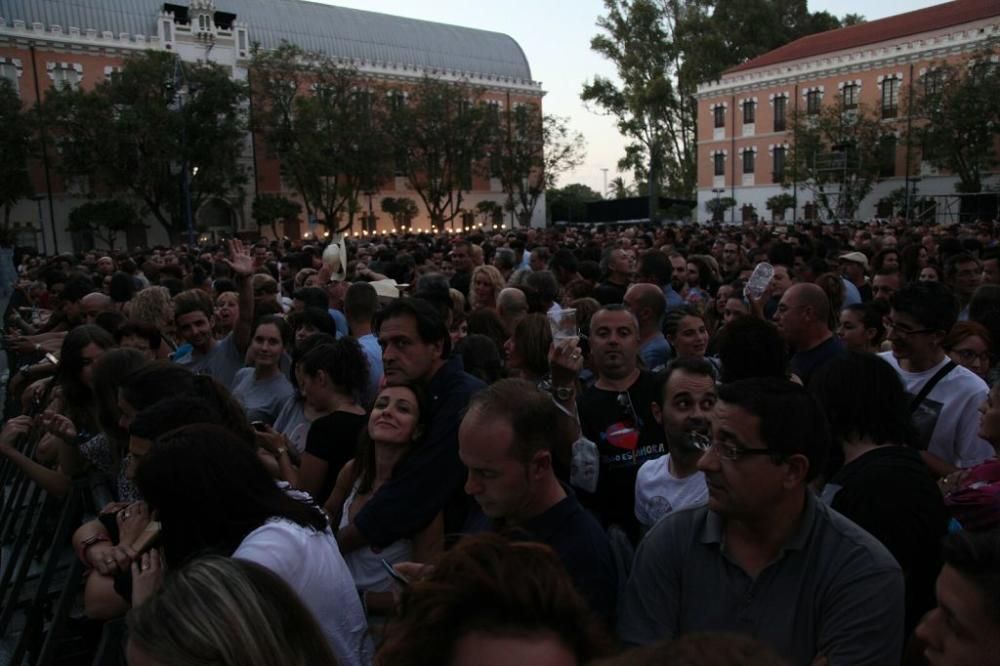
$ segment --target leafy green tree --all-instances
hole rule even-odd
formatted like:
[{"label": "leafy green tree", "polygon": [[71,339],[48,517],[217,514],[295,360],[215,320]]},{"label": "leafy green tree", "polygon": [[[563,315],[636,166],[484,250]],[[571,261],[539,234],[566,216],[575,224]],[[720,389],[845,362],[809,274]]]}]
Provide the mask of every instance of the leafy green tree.
[{"label": "leafy green tree", "polygon": [[547,194],[547,208],[552,221],[580,221],[586,219],[586,203],[601,200],[602,195],[584,184],[575,183],[551,190]]},{"label": "leafy green tree", "polygon": [[483,102],[481,89],[425,77],[415,87],[407,100],[396,97],[389,114],[390,137],[396,149],[397,161],[412,188],[420,198],[429,215],[432,227],[439,228],[462,213],[463,193],[472,189],[472,175],[488,175],[486,161],[495,135],[496,119]]},{"label": "leafy green tree", "polygon": [[362,192],[374,190],[388,175],[388,139],[386,133],[387,111],[381,87],[363,79],[354,68],[341,65],[325,55],[309,53],[294,45],[286,43],[271,51],[256,50],[251,68],[251,78],[254,91],[254,128],[262,135],[271,154],[279,159],[284,178],[302,197],[310,216],[319,218],[332,233],[352,229],[356,214],[361,210],[357,199]]},{"label": "leafy green tree", "polygon": [[845,112],[835,103],[822,108],[820,114],[810,115],[803,111],[792,115],[791,122],[794,141],[790,151],[789,163],[784,172],[784,185],[789,186],[797,182],[800,187],[813,192],[816,203],[832,218],[851,219],[880,176],[885,159],[886,141],[891,139],[892,127],[884,125],[876,113],[864,105],[855,110]]},{"label": "leafy green tree", "polygon": [[635,191],[625,182],[623,178],[619,176],[613,179],[609,184],[610,192],[615,199],[621,199],[630,197],[634,195]]},{"label": "leafy green tree", "polygon": [[88,178],[92,190],[102,190],[132,196],[175,238],[186,228],[185,202],[181,186],[183,164],[189,168],[189,190],[193,210],[212,197],[230,198],[241,190],[247,179],[241,160],[246,129],[246,85],[232,78],[228,69],[214,64],[193,64],[179,61],[174,54],[158,51],[147,51],[128,58],[119,72],[88,91],[57,86],[49,91],[41,111],[59,149],[56,164],[64,175]]},{"label": "leafy green tree", "polygon": [[31,196],[34,192],[28,171],[28,160],[33,151],[32,127],[29,115],[22,109],[22,102],[10,81],[0,77],[0,154],[3,158],[0,162],[0,203],[4,210],[2,233],[8,235],[12,208],[23,198]]},{"label": "leafy green tree", "polygon": [[405,197],[396,198],[390,197],[386,197],[381,200],[381,210],[391,216],[395,230],[400,230],[412,227],[412,220],[416,218],[419,213],[419,210],[416,204],[412,199]]},{"label": "leafy green tree", "polygon": [[768,198],[766,201],[766,208],[771,211],[775,219],[783,219],[786,210],[795,206],[795,199],[793,195],[788,193],[781,193]]},{"label": "leafy green tree", "polygon": [[733,208],[736,204],[736,200],[731,197],[720,197],[706,201],[706,210],[711,213],[713,217],[713,221],[722,221],[726,210]]},{"label": "leafy green tree", "polygon": [[915,81],[908,87],[906,100],[918,120],[910,136],[911,145],[915,145],[922,153],[922,159],[957,176],[956,191],[963,193],[982,193],[984,176],[1000,163],[996,149],[997,137],[1000,133],[1000,66],[990,62],[990,56],[1000,50],[994,46],[979,53],[973,63],[950,64],[938,63],[919,81]]},{"label": "leafy green tree", "polygon": [[73,209],[69,216],[68,231],[89,233],[104,243],[109,250],[114,248],[119,233],[125,233],[131,227],[139,222],[138,214],[131,204],[118,199],[109,199],[87,202]]},{"label": "leafy green tree", "polygon": [[508,198],[508,209],[515,211],[521,226],[529,226],[536,205],[545,189],[554,188],[560,176],[580,165],[585,157],[586,143],[582,134],[571,130],[567,118],[554,115],[543,115],[537,104],[526,104],[507,110],[493,125],[494,138],[491,159],[499,157],[499,175],[502,187]]},{"label": "leafy green tree", "polygon": [[649,188],[649,219],[656,219],[660,184],[665,179],[673,192],[689,195],[695,188],[695,116],[693,104],[680,95],[676,83],[677,67],[680,48],[664,23],[661,8],[654,0],[605,0],[606,15],[597,20],[602,32],[591,39],[591,48],[615,64],[618,82],[599,76],[584,84],[581,97],[615,118],[620,133],[630,141],[625,156],[619,163],[619,170],[631,169],[645,175]]},{"label": "leafy green tree", "polygon": [[301,204],[281,195],[267,194],[261,194],[256,197],[252,204],[252,215],[259,229],[266,225],[270,226],[273,236],[278,239],[277,223],[298,217],[303,209]]}]

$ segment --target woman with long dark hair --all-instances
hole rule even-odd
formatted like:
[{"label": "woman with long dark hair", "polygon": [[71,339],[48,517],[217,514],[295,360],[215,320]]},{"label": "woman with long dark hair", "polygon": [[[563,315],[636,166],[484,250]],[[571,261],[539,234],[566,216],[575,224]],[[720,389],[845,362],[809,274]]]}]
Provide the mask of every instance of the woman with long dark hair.
[{"label": "woman with long dark hair", "polygon": [[300,466],[296,469],[283,446],[274,442],[272,438],[261,438],[261,443],[275,454],[282,478],[296,488],[305,491],[321,503],[325,503],[344,464],[354,456],[359,436],[366,424],[366,412],[360,403],[360,397],[367,386],[368,376],[367,360],[358,342],[353,338],[346,337],[336,341],[331,345],[320,345],[306,354],[296,367],[300,389],[307,400],[327,413],[316,419],[310,425]]},{"label": "woman with long dark hair", "polygon": [[[325,507],[333,523],[343,528],[350,524],[363,507],[391,477],[398,463],[412,453],[419,445],[425,430],[429,406],[423,389],[416,385],[394,385],[383,388],[375,400],[355,458],[344,465]],[[402,539],[376,552],[369,548],[352,551],[345,558],[369,612],[387,614],[393,610],[392,581],[382,565],[383,559],[391,564],[410,561],[428,562],[439,553],[443,545],[443,523],[440,513],[431,524],[410,538]]]},{"label": "woman with long dark hair", "polygon": [[276,574],[292,588],[317,618],[340,664],[368,664],[372,655],[364,613],[352,579],[323,512],[306,496],[277,486],[249,447],[223,427],[208,425],[184,426],[157,439],[137,468],[136,482],[150,509],[159,515],[163,556],[168,568],[177,568],[200,554],[212,552],[257,563]]}]

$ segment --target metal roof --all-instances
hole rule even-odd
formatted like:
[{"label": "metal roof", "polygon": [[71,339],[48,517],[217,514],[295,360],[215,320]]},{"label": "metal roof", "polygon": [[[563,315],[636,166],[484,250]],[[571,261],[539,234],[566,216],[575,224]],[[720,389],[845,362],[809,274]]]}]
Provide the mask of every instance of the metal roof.
[{"label": "metal roof", "polygon": [[[512,37],[499,33],[298,0],[216,0],[215,10],[237,14],[237,21],[247,24],[251,42],[259,42],[263,48],[274,48],[284,40],[310,51],[318,51],[337,57],[514,78],[531,81],[531,71],[523,50]],[[156,36],[156,21],[164,3],[160,0],[0,0],[0,15],[9,25],[15,20],[61,26],[65,32],[70,27],[136,35]],[[173,0],[177,4],[189,4],[183,0]]]}]

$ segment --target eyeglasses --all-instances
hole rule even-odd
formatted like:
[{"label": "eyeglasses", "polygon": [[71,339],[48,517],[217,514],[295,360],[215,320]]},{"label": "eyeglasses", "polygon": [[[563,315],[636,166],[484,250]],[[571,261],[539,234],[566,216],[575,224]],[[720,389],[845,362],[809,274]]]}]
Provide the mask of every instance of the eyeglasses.
[{"label": "eyeglasses", "polygon": [[887,332],[891,329],[898,337],[903,338],[913,335],[934,333],[934,329],[914,329],[912,330],[897,326],[891,318],[883,318],[883,324]]},{"label": "eyeglasses", "polygon": [[785,454],[781,453],[769,448],[759,449],[751,449],[734,446],[716,440],[712,440],[705,450],[706,452],[713,450],[723,459],[733,462],[738,462],[743,456],[766,455],[784,458]]},{"label": "eyeglasses", "polygon": [[971,349],[953,349],[950,353],[957,355],[961,363],[966,364],[976,361],[977,359],[983,363],[989,365],[992,361],[992,355],[988,352],[978,353]]}]

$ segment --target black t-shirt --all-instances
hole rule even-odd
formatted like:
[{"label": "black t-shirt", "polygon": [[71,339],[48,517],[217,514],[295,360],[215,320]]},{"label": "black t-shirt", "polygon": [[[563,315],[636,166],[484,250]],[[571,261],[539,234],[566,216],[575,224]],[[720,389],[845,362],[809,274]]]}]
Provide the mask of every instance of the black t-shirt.
[{"label": "black t-shirt", "polygon": [[578,592],[586,598],[592,610],[607,619],[613,618],[616,608],[618,582],[612,549],[607,535],[593,515],[578,502],[571,489],[567,488],[567,496],[540,514],[516,526],[507,525],[503,520],[489,519],[477,505],[464,528],[463,533],[498,532],[517,540],[534,541],[547,544],[556,552],[573,581]]},{"label": "black t-shirt", "polygon": [[576,488],[580,502],[594,513],[605,527],[615,524],[622,526],[634,542],[638,534],[639,525],[634,513],[634,486],[639,467],[646,461],[665,455],[663,429],[652,416],[651,405],[655,397],[655,374],[643,371],[627,392],[608,391],[594,386],[587,389],[579,399],[578,408],[583,435],[597,445],[600,457],[598,484],[594,494]]},{"label": "black t-shirt", "polygon": [[331,493],[336,481],[337,476],[344,465],[355,457],[359,438],[367,423],[367,415],[337,411],[313,421],[308,431],[305,452],[323,460],[328,463],[328,469],[318,497],[314,498],[321,506]]},{"label": "black t-shirt", "polygon": [[628,285],[622,285],[608,281],[604,281],[597,286],[594,291],[593,296],[601,305],[620,304],[624,302],[625,293]]},{"label": "black t-shirt", "polygon": [[946,534],[949,517],[940,491],[928,468],[915,450],[901,446],[882,446],[869,451],[846,465],[832,478],[822,494],[830,506],[870,533],[886,547],[901,566],[906,580],[906,631],[911,631],[924,613],[935,606],[934,585],[941,566],[940,540]]}]

